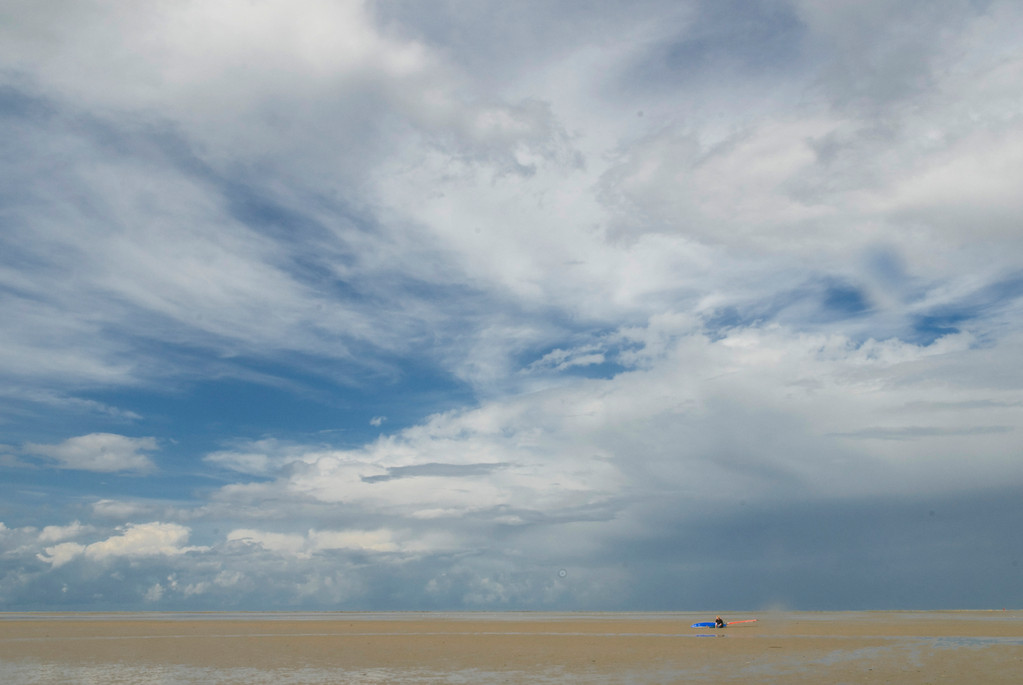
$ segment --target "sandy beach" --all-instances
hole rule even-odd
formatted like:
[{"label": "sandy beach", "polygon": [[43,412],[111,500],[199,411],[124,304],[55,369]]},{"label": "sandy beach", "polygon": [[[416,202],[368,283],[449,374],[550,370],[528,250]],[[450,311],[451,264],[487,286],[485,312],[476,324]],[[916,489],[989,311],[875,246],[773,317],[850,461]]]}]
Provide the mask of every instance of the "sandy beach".
[{"label": "sandy beach", "polygon": [[690,623],[714,617],[703,613],[603,614],[414,614],[312,613],[304,614],[0,614],[0,681],[7,683],[516,683],[661,683],[720,682],[932,683],[951,682],[1018,683],[1023,671],[1023,613],[1002,611],[940,612],[735,613],[725,619],[758,618],[756,623],[719,630],[690,628]]}]

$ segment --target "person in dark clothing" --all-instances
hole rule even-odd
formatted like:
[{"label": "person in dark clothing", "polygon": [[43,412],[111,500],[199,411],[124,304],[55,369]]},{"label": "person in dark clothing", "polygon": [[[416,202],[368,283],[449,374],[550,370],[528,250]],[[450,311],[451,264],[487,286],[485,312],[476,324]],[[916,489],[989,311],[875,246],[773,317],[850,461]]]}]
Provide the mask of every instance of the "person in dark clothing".
[{"label": "person in dark clothing", "polygon": [[715,617],[715,627],[718,628],[725,628],[727,624],[726,624],[720,616]]}]

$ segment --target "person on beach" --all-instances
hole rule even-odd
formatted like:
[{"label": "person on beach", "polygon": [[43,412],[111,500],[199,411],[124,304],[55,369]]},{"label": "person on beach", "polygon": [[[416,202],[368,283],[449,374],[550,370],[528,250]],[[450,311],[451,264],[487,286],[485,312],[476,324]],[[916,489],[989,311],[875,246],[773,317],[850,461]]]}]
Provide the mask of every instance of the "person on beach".
[{"label": "person on beach", "polygon": [[725,628],[726,624],[720,616],[716,616],[715,621],[715,627],[718,628]]}]

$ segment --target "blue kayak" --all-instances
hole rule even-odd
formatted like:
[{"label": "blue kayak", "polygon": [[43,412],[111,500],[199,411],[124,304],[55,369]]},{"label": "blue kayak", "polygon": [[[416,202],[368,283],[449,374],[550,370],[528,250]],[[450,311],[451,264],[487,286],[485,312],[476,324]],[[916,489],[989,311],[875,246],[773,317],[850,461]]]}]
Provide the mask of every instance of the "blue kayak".
[{"label": "blue kayak", "polygon": [[[702,622],[695,623],[690,626],[694,628],[701,627],[712,628],[716,627],[716,623],[712,621]],[[752,623],[757,621],[757,619],[747,619],[749,620],[734,621],[725,623],[725,627],[730,625],[741,624],[745,624]]]}]

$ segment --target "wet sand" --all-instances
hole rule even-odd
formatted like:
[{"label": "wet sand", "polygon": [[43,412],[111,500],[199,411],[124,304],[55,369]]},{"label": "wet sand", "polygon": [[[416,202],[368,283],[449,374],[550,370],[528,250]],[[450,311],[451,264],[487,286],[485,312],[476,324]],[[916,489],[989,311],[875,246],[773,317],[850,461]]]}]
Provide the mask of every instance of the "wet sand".
[{"label": "wet sand", "polygon": [[714,617],[696,613],[610,614],[360,614],[331,613],[287,614],[0,614],[0,682],[15,684],[89,682],[122,683],[663,683],[717,682],[938,683],[949,682],[1019,683],[1023,675],[1023,612],[933,612],[739,613],[726,619],[758,618],[757,623],[719,630],[690,628],[690,623]]}]

